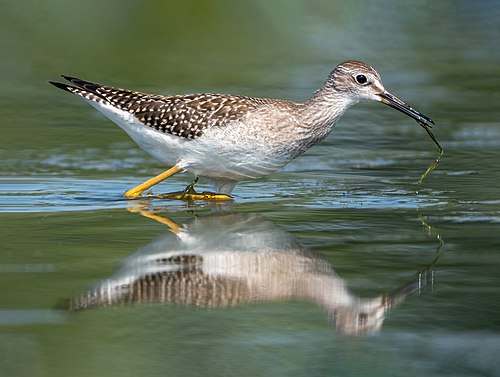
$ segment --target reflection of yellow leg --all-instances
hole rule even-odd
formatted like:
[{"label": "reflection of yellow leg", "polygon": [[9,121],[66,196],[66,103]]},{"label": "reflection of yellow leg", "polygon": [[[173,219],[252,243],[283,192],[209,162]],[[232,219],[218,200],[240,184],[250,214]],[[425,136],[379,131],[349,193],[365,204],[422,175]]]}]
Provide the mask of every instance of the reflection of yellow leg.
[{"label": "reflection of yellow leg", "polygon": [[132,198],[141,197],[142,192],[150,188],[160,182],[164,180],[181,171],[182,169],[175,164],[173,167],[158,175],[131,189],[124,193],[124,198]]},{"label": "reflection of yellow leg", "polygon": [[135,202],[129,202],[132,206],[127,209],[130,212],[134,213],[138,213],[143,216],[149,218],[153,219],[157,221],[162,224],[166,225],[169,229],[169,230],[175,234],[179,234],[182,229],[182,225],[178,224],[169,218],[158,215],[153,211],[149,209],[147,205],[144,204],[139,201]]},{"label": "reflection of yellow leg", "polygon": [[176,223],[172,220],[168,218],[157,215],[151,212],[143,211],[138,212],[143,216],[149,218],[153,219],[165,225],[169,228],[169,230],[175,234],[179,234],[182,228],[182,226]]}]

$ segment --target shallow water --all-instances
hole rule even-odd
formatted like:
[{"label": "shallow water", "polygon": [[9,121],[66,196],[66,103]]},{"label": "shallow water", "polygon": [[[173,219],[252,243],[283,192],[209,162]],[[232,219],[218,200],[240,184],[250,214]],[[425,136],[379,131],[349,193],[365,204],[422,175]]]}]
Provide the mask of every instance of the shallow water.
[{"label": "shallow water", "polygon": [[[500,376],[500,288],[500,188],[500,132],[498,102],[500,97],[499,6],[494,2],[357,3],[331,2],[244,2],[189,5],[163,2],[87,2],[79,5],[56,2],[6,3],[0,17],[2,59],[0,165],[0,376],[170,375],[315,376]],[[237,185],[234,202],[222,205],[149,199],[129,201],[122,198],[123,191],[162,171],[162,167],[134,145],[123,132],[84,103],[45,84],[64,73],[110,84],[161,93],[213,91],[304,100],[320,85],[334,65],[350,57],[366,61],[379,70],[387,89],[436,121],[434,132],[445,151],[440,164],[418,188],[416,182],[439,152],[418,124],[385,106],[360,103],[346,114],[329,138],[270,177]],[[156,188],[155,193],[179,190],[193,178],[179,174]],[[92,307],[69,311],[81,297],[93,297]]]}]

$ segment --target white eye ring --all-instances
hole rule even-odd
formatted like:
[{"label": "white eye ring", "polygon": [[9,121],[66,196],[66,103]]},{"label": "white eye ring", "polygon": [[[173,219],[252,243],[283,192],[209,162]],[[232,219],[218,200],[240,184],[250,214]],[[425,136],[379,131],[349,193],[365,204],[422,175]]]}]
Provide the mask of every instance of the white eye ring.
[{"label": "white eye ring", "polygon": [[355,77],[354,78],[357,83],[361,85],[367,85],[369,82],[367,76],[363,74],[357,74],[353,76]]}]

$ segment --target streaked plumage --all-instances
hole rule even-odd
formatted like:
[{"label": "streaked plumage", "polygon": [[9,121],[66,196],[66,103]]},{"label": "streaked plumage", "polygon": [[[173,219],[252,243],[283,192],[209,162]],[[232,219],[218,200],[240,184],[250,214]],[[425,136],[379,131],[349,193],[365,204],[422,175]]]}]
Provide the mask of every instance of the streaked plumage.
[{"label": "streaked plumage", "polygon": [[240,213],[236,214],[215,213],[207,216],[199,216],[182,225],[177,225],[177,233],[162,234],[123,261],[121,269],[108,279],[102,281],[92,289],[71,300],[69,307],[73,312],[106,306],[133,304],[166,304],[193,305],[206,308],[227,308],[240,305],[289,300],[312,301],[325,310],[331,323],[341,332],[351,334],[361,334],[380,330],[387,313],[411,295],[421,292],[426,282],[426,270],[408,284],[398,287],[393,287],[392,292],[369,298],[357,296],[348,290],[348,282],[336,274],[332,265],[320,255],[313,253],[300,244],[296,238],[260,215]]},{"label": "streaked plumage", "polygon": [[367,64],[355,61],[347,61],[336,67],[331,73],[323,86],[306,102],[298,102],[218,94],[196,94],[167,96],[145,93],[106,86],[63,75],[73,85],[51,82],[55,86],[80,96],[116,123],[145,150],[163,163],[176,166],[195,175],[212,179],[218,192],[229,194],[238,181],[258,178],[274,172],[327,136],[343,113],[351,106],[363,99],[377,100],[394,107],[421,122],[432,124],[430,119],[414,110],[385,91],[377,72]]}]

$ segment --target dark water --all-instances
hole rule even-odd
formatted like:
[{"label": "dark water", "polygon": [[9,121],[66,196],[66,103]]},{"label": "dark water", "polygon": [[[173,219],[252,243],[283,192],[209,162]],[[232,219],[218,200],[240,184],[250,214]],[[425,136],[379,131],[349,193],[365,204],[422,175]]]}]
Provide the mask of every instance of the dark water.
[{"label": "dark water", "polygon": [[[494,1],[388,2],[201,2],[125,1],[97,2],[4,2],[0,18],[1,119],[0,156],[0,376],[202,376],[500,376],[500,227],[500,108],[499,5]],[[417,123],[384,106],[363,103],[348,111],[330,137],[270,177],[237,185],[234,204],[221,205],[155,200],[122,200],[122,192],[163,170],[111,123],[84,103],[46,84],[63,73],[113,85],[160,93],[223,92],[300,100],[309,97],[337,63],[352,58],[366,61],[380,71],[386,88],[435,120],[435,134],[445,150],[441,163],[418,188],[416,181],[438,154],[434,145]],[[157,191],[177,191],[192,179],[181,174],[160,185]]]}]

